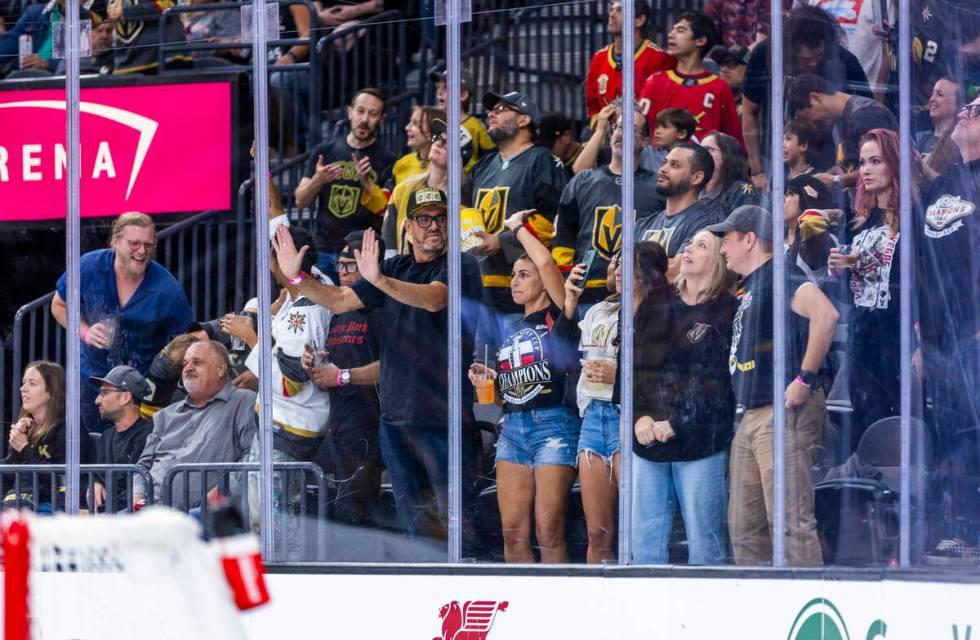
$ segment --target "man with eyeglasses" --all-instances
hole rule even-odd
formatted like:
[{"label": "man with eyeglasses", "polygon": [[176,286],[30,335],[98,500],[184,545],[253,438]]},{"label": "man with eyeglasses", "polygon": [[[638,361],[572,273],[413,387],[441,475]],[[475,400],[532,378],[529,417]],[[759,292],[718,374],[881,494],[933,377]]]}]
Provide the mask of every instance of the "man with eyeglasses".
[{"label": "man with eyeglasses", "polygon": [[[380,264],[380,247],[373,229],[365,230],[361,248],[355,255],[361,279],[348,286],[337,287],[317,283],[300,270],[306,246],[298,251],[288,233],[281,227],[275,237],[277,259],[283,274],[307,297],[337,315],[360,309],[375,312],[374,321],[384,330],[379,333],[381,419],[379,437],[382,456],[391,477],[397,512],[408,534],[442,538],[446,537],[447,499],[448,349],[460,349],[463,371],[467,370],[472,359],[474,323],[468,311],[479,294],[476,260],[465,254],[461,256],[461,284],[464,301],[462,335],[448,338],[447,197],[441,190],[421,185],[409,199],[407,227],[412,237],[412,254],[394,256]],[[476,460],[475,431],[464,428],[464,460]],[[464,426],[472,424],[472,390],[463,385]],[[472,505],[472,482],[463,482],[464,505]]]},{"label": "man with eyeglasses", "polygon": [[484,95],[483,103],[487,113],[490,137],[498,146],[497,152],[482,157],[471,172],[474,207],[480,212],[484,230],[475,232],[483,241],[471,251],[480,259],[483,290],[483,301],[487,312],[481,321],[479,345],[498,346],[508,316],[515,317],[523,310],[513,302],[510,290],[511,273],[514,261],[525,252],[512,231],[504,227],[504,221],[517,211],[535,210],[525,221],[525,228],[538,237],[546,246],[550,246],[554,230],[553,226],[561,195],[567,180],[561,160],[553,156],[550,150],[533,144],[541,117],[537,105],[523,94],[514,91],[504,94],[489,92]]},{"label": "man with eyeglasses", "polygon": [[980,484],[980,311],[980,173],[980,101],[979,97],[960,109],[951,137],[961,153],[962,163],[954,165],[930,184],[922,200],[923,219],[915,226],[918,272],[919,347],[913,358],[914,370],[923,377],[927,397],[931,399],[932,416],[926,419],[936,430],[936,456],[938,468],[927,504],[932,508],[925,519],[933,525],[929,542],[937,546],[923,560],[936,564],[977,564],[978,520],[978,488]]},{"label": "man with eyeglasses", "polygon": [[[611,143],[612,156],[608,165],[584,171],[574,176],[562,193],[552,251],[553,257],[564,272],[570,271],[574,265],[582,263],[588,251],[593,251],[595,256],[585,274],[585,291],[579,301],[580,314],[584,316],[586,309],[608,296],[606,272],[609,262],[621,247],[622,230],[623,118],[617,114],[613,128]],[[640,166],[639,158],[643,148],[649,143],[649,131],[646,119],[638,107],[634,111],[634,204],[636,217],[641,219],[654,215],[664,207],[664,198],[657,193],[656,174]]]},{"label": "man with eyeglasses", "polygon": [[[304,355],[303,364],[315,386],[330,393],[330,410],[324,440],[318,455],[318,464],[342,483],[334,504],[334,519],[354,525],[374,525],[380,506],[380,484],[383,467],[379,445],[380,408],[378,394],[380,363],[379,328],[372,312],[358,309],[332,316],[324,351],[316,354],[309,348]],[[361,279],[355,254],[361,250],[364,231],[349,233],[337,263],[341,287],[350,287]],[[384,256],[384,242],[379,243],[379,256]]]},{"label": "man with eyeglasses", "polygon": [[[95,402],[102,419],[112,423],[114,428],[106,430],[100,439],[96,457],[97,464],[104,465],[136,464],[141,456],[147,438],[152,431],[152,424],[141,416],[140,406],[141,400],[150,394],[150,386],[142,375],[132,367],[121,365],[113,368],[105,377],[91,377],[90,382],[99,390]],[[112,505],[108,504],[105,478],[100,474],[95,481],[93,489],[88,495],[89,507],[92,511],[100,511],[104,505],[111,513],[131,507],[126,492],[127,479],[125,474],[121,473],[114,476],[111,489]]]},{"label": "man with eyeglasses", "polygon": [[[104,376],[116,365],[127,364],[145,375],[156,355],[172,337],[185,332],[194,319],[192,309],[179,283],[163,266],[153,260],[156,248],[155,226],[150,216],[132,211],[117,217],[112,228],[110,248],[88,252],[80,257],[81,341],[80,373],[84,379]],[[95,402],[96,388],[84,383],[81,387],[81,426],[88,432],[102,432],[112,425],[100,419]],[[64,273],[58,280],[51,308],[52,315],[62,327],[67,327],[66,278]]]}]

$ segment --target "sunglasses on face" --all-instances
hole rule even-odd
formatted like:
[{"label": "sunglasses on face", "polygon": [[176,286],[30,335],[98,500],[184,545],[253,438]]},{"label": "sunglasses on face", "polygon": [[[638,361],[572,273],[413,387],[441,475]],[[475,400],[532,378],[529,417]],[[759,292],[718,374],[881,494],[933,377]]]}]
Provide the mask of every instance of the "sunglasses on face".
[{"label": "sunglasses on face", "polygon": [[498,115],[506,111],[511,111],[517,113],[521,113],[518,109],[511,105],[504,103],[499,103],[491,109],[490,112]]},{"label": "sunglasses on face", "polygon": [[434,220],[440,228],[443,229],[447,228],[448,224],[448,215],[432,215],[423,214],[412,216],[412,218],[419,227],[423,229],[426,229],[430,227]]},{"label": "sunglasses on face", "polygon": [[358,266],[356,261],[352,261],[348,262],[344,261],[340,261],[338,264],[338,272],[341,273],[354,274],[358,273]]},{"label": "sunglasses on face", "polygon": [[977,118],[976,117],[980,116],[980,104],[968,104],[960,106],[958,113],[960,115],[966,114],[967,119]]}]

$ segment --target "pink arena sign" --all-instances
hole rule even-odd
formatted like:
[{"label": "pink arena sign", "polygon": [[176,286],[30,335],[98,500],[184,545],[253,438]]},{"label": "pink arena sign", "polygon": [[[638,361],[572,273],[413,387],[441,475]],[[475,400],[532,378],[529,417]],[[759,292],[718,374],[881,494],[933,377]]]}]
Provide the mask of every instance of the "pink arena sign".
[{"label": "pink arena sign", "polygon": [[[82,217],[110,216],[129,211],[141,211],[147,214],[231,209],[232,137],[232,90],[230,82],[197,83],[89,88],[81,89],[81,213]],[[53,219],[66,216],[67,173],[65,92],[60,89],[0,91],[0,221]]]}]

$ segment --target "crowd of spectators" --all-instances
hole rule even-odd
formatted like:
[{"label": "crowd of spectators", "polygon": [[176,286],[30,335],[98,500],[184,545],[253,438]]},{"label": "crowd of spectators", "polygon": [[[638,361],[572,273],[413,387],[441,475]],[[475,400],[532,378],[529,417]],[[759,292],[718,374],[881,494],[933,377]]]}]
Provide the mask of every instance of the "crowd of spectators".
[{"label": "crowd of spectators", "polygon": [[[609,5],[609,45],[596,52],[585,74],[585,101],[579,113],[542,113],[532,95],[503,86],[477,97],[472,79],[463,73],[460,105],[448,105],[444,72],[435,72],[439,105],[418,105],[404,124],[409,147],[401,156],[378,139],[387,114],[385,93],[366,86],[350,96],[345,132],[313,148],[291,201],[311,210],[313,234],[277,218],[272,230],[271,275],[281,293],[274,306],[195,325],[189,303],[172,276],[154,261],[155,229],[150,217],[125,213],[113,226],[110,247],[81,256],[83,428],[102,433],[98,461],[144,465],[156,486],[175,463],[258,460],[257,378],[259,349],[272,351],[274,461],[318,462],[339,486],[333,516],[352,525],[375,526],[382,522],[381,485],[387,475],[401,529],[409,535],[445,539],[448,513],[448,385],[463,387],[463,544],[481,545],[478,492],[493,477],[503,559],[510,562],[568,562],[566,528],[576,479],[586,521],[589,563],[615,559],[621,437],[633,438],[633,558],[640,563],[668,562],[676,508],[680,507],[690,564],[766,564],[779,534],[791,565],[819,565],[829,559],[814,489],[835,389],[848,406],[844,454],[852,455],[870,426],[900,413],[900,263],[913,261],[915,407],[935,448],[927,494],[925,562],[976,562],[980,537],[980,258],[980,101],[959,78],[980,31],[977,13],[952,4],[932,9],[948,25],[955,15],[961,45],[920,41],[915,80],[932,84],[915,105],[911,229],[900,229],[900,148],[892,62],[897,56],[893,14],[833,15],[821,0],[785,4],[785,78],[772,78],[767,3],[711,1],[705,10],[679,13],[661,49],[650,41],[650,7],[636,2],[635,96],[622,97],[622,6]],[[9,432],[12,463],[64,460],[58,366],[38,361],[24,371],[21,418]],[[463,220],[462,334],[449,336],[448,216]],[[624,137],[634,135],[635,258],[632,265],[621,264]],[[634,423],[620,430],[621,319],[628,312],[634,320]],[[785,409],[785,532],[774,532],[774,441],[776,402]],[[318,18],[329,25],[381,10],[380,2],[324,7]],[[784,317],[786,387],[773,388],[775,316]],[[775,238],[769,179],[785,174],[784,237]],[[172,493],[181,508],[198,508],[213,484]],[[785,309],[776,309],[774,254],[784,254]],[[770,156],[771,121],[785,117],[782,160]],[[463,211],[450,211],[447,192],[450,172],[461,175]],[[272,345],[258,343],[253,319],[261,312],[272,316]],[[95,510],[121,489],[100,480],[90,495]],[[108,8],[118,38],[122,18],[137,20],[135,4]],[[450,349],[461,353],[467,380],[448,379]],[[279,512],[295,513],[302,494],[284,487]],[[51,311],[63,326],[67,317],[63,277]],[[785,105],[769,105],[770,84],[785,81]],[[918,39],[934,33],[924,13],[912,28]],[[461,109],[461,131],[449,131],[447,111]],[[633,300],[622,304],[622,277],[633,278]],[[448,136],[461,139],[462,157],[449,158]],[[912,234],[913,255],[899,251],[902,232]],[[250,504],[259,503],[256,478],[249,478]],[[282,198],[273,193],[273,215],[282,213]],[[487,124],[471,113],[479,101]]]}]

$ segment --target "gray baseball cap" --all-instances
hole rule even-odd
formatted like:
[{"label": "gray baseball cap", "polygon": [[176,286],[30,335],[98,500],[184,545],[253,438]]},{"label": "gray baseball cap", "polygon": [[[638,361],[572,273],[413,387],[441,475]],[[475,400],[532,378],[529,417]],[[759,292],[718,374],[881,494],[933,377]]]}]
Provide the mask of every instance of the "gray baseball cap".
[{"label": "gray baseball cap", "polygon": [[89,377],[90,382],[96,385],[100,385],[103,383],[109,384],[121,390],[131,392],[135,400],[141,400],[151,394],[150,387],[144,376],[135,369],[129,366],[124,365],[120,365],[115,367],[107,374],[103,377]]},{"label": "gray baseball cap", "polygon": [[482,102],[487,112],[491,110],[500,102],[504,102],[514,106],[519,112],[530,117],[533,125],[537,126],[541,119],[541,114],[539,109],[535,103],[528,97],[520,92],[514,91],[503,94],[496,93],[491,91],[484,94]]},{"label": "gray baseball cap", "polygon": [[764,208],[754,205],[743,205],[733,210],[725,221],[706,227],[706,229],[715,235],[722,236],[729,231],[738,231],[744,233],[752,232],[761,239],[772,242],[773,236],[773,227],[772,214]]}]

